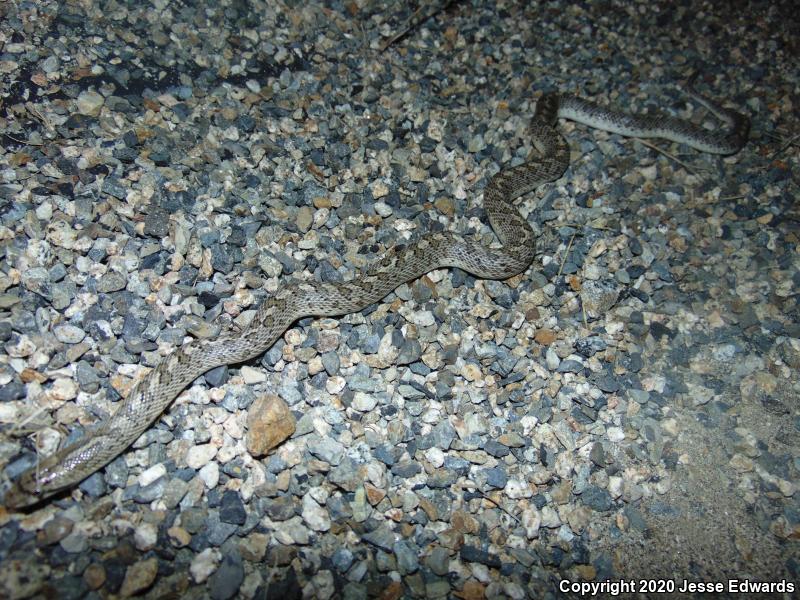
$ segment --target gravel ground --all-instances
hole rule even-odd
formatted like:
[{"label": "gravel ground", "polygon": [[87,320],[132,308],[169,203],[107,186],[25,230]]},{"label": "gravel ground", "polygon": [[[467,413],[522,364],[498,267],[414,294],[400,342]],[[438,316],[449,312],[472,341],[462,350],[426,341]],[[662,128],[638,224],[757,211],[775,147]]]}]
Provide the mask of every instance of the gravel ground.
[{"label": "gravel ground", "polygon": [[0,597],[190,597],[494,598],[559,597],[569,582],[646,581],[666,593],[688,582],[800,582],[800,412],[798,408],[800,341],[797,175],[800,29],[792,2],[452,2],[426,20],[431,7],[359,0],[321,4],[228,1],[184,4],[157,2],[7,2],[0,6],[0,131],[0,463],[8,480],[109,414],[139,376],[180,343],[248,323],[259,301],[289,281],[346,281],[387,248],[438,228],[492,241],[480,207],[487,176],[528,154],[525,125],[541,92],[560,90],[633,111],[661,109],[699,123],[712,122],[704,109],[688,102],[675,85],[699,69],[701,89],[751,115],[751,140],[739,154],[722,159],[659,141],[659,148],[562,121],[573,157],[565,177],[519,201],[539,235],[538,258],[528,272],[504,282],[480,281],[460,271],[434,271],[358,314],[297,322],[269,352],[247,364],[215,369],[194,383],[131,449],[71,492],[24,514],[0,508]]}]

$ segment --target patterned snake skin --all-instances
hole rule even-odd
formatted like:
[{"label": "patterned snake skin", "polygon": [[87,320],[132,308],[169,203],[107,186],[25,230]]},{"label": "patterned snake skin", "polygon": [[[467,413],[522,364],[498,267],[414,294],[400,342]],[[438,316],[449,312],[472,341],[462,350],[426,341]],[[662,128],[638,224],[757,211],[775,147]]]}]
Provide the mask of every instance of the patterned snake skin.
[{"label": "patterned snake skin", "polygon": [[703,152],[732,155],[746,143],[750,120],[696,93],[689,82],[686,92],[718,117],[728,128],[712,131],[663,114],[626,115],[577,98],[552,94],[541,97],[528,131],[540,155],[523,164],[503,170],[492,178],[485,189],[483,203],[488,219],[503,247],[493,249],[451,233],[430,233],[407,247],[391,250],[362,276],[345,283],[298,283],[283,288],[262,305],[245,331],[227,333],[215,341],[191,341],[165,358],[136,384],[115,413],[81,440],[42,460],[12,483],[4,497],[7,508],[29,507],[56,493],[70,488],[113,460],[132,444],[159,416],[188,384],[210,369],[223,365],[244,362],[265,352],[292,323],[305,316],[335,316],[355,312],[381,300],[395,288],[436,268],[457,267],[485,279],[503,279],[525,271],[534,258],[535,242],[533,230],[512,203],[519,196],[560,177],[568,166],[569,150],[565,139],[554,129],[557,117],[567,118],[599,129],[640,138],[663,138],[685,144]]}]

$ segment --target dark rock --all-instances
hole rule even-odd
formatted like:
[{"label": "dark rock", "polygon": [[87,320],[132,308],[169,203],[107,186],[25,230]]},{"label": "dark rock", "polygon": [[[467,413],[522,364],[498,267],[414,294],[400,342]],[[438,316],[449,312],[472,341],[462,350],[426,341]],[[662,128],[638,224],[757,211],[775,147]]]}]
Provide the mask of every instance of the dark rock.
[{"label": "dark rock", "polygon": [[584,504],[585,504],[593,510],[599,512],[605,512],[610,510],[613,505],[613,501],[609,493],[604,489],[594,486],[589,486],[581,493],[580,497]]},{"label": "dark rock", "polygon": [[238,492],[232,490],[228,490],[223,494],[219,509],[219,517],[221,522],[242,525],[246,522],[247,514],[244,504]]},{"label": "dark rock", "polygon": [[474,546],[464,545],[460,551],[460,555],[461,559],[467,562],[476,562],[494,568],[499,568],[502,566],[502,562],[497,556],[489,554],[488,552],[475,547]]},{"label": "dark rock", "polygon": [[289,494],[285,494],[274,499],[266,506],[265,511],[267,515],[271,520],[278,521],[284,521],[289,519],[294,516],[296,511],[295,506],[295,502],[293,496]]},{"label": "dark rock", "polygon": [[488,440],[484,446],[483,450],[492,456],[497,458],[501,458],[507,456],[510,452],[508,447],[500,443],[495,440]]},{"label": "dark rock", "polygon": [[500,489],[504,488],[508,482],[508,478],[503,468],[498,466],[490,469],[485,469],[487,484],[495,488]]},{"label": "dark rock", "polygon": [[406,462],[395,464],[391,469],[392,474],[405,479],[410,478],[422,471],[422,467],[418,463],[409,461],[404,461]]}]

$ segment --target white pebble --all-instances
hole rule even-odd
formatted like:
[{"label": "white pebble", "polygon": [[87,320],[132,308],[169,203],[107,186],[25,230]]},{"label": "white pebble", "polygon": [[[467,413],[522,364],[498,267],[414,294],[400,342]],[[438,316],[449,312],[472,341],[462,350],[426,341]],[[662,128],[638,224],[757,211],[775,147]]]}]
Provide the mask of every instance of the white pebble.
[{"label": "white pebble", "polygon": [[430,462],[433,467],[438,468],[442,467],[445,459],[445,456],[442,450],[436,447],[430,447],[425,453],[426,458]]},{"label": "white pebble", "polygon": [[166,475],[167,471],[165,466],[162,462],[149,468],[141,473],[138,478],[138,483],[140,487],[145,487],[156,481],[161,477]]},{"label": "white pebble", "polygon": [[418,311],[410,315],[411,322],[418,326],[423,327],[431,326],[435,324],[435,318],[432,312],[427,310],[425,311]]},{"label": "white pebble", "polygon": [[200,469],[198,475],[208,489],[212,489],[216,487],[219,481],[220,474],[218,464],[215,462],[210,462]]},{"label": "white pebble", "polygon": [[303,519],[308,525],[312,529],[316,531],[328,531],[331,526],[331,520],[326,509],[318,504],[310,494],[303,495],[302,507],[302,515]]},{"label": "white pebble", "polygon": [[610,476],[608,484],[608,490],[613,499],[617,499],[622,495],[623,491],[623,481],[622,477],[618,476]]},{"label": "white pebble", "polygon": [[262,370],[253,368],[245,365],[241,367],[240,372],[246,384],[252,384],[261,383],[266,381],[266,373]]},{"label": "white pebble", "polygon": [[557,511],[552,507],[547,505],[542,508],[541,513],[541,526],[549,528],[555,528],[561,526],[561,521]]},{"label": "white pebble", "polygon": [[139,525],[134,532],[134,542],[137,549],[143,552],[147,551],[155,547],[157,540],[158,531],[156,526],[154,524],[145,522]]},{"label": "white pebble", "polygon": [[385,218],[391,215],[393,211],[391,207],[384,202],[380,201],[374,204],[374,208],[377,214],[382,217]]},{"label": "white pebble", "polygon": [[343,376],[335,375],[328,378],[326,382],[326,391],[330,394],[337,394],[341,392],[344,388],[347,383]]},{"label": "white pebble", "polygon": [[381,198],[386,196],[389,192],[389,188],[384,182],[380,181],[375,181],[371,187],[372,189],[372,194],[373,198]]},{"label": "white pebble", "polygon": [[51,397],[57,400],[72,400],[77,396],[79,388],[77,383],[70,379],[60,378],[55,380],[49,391]]},{"label": "white pebble", "polygon": [[488,583],[492,581],[492,577],[487,566],[479,563],[472,563],[471,568],[473,577],[479,581],[483,583]]},{"label": "white pebble", "polygon": [[657,169],[655,164],[649,166],[640,168],[640,172],[645,179],[651,181],[655,180],[657,173]]},{"label": "white pebble", "polygon": [[377,400],[373,395],[359,391],[354,394],[352,405],[353,409],[362,412],[368,412],[374,409],[377,404]]},{"label": "white pebble", "polygon": [[399,349],[393,345],[391,333],[386,333],[381,340],[377,354],[380,366],[386,367],[393,364],[399,353]]},{"label": "white pebble", "polygon": [[625,434],[622,428],[616,427],[609,427],[607,430],[607,435],[608,439],[612,442],[622,442],[625,438]]},{"label": "white pebble", "polygon": [[540,527],[542,523],[542,518],[538,509],[534,506],[523,510],[520,521],[526,532],[527,539],[534,539],[538,537]]},{"label": "white pebble", "polygon": [[8,343],[4,347],[8,356],[16,358],[23,358],[28,356],[34,352],[37,348],[34,343],[27,335],[23,334],[16,341],[16,343],[12,342]]},{"label": "white pebble", "polygon": [[202,583],[215,571],[222,557],[220,551],[214,548],[207,548],[194,557],[190,566],[190,572],[192,577],[196,583]]},{"label": "white pebble", "polygon": [[507,496],[512,499],[517,499],[531,497],[532,493],[530,488],[526,482],[514,479],[510,479],[505,486],[504,491]]},{"label": "white pebble", "polygon": [[196,470],[200,469],[211,461],[216,456],[218,449],[213,444],[200,444],[189,449],[186,455],[186,462],[188,466]]},{"label": "white pebble", "polygon": [[99,116],[101,107],[104,103],[104,99],[102,95],[92,90],[82,92],[78,95],[77,102],[78,113],[89,116]]},{"label": "white pebble", "polygon": [[546,351],[546,363],[548,370],[553,371],[557,369],[560,364],[560,359],[555,351],[552,347],[548,347]]}]

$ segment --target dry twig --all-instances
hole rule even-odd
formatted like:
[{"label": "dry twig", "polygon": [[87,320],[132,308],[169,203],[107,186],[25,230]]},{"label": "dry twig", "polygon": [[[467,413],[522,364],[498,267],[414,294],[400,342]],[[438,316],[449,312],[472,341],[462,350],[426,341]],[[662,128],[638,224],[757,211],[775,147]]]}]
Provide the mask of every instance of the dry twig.
[{"label": "dry twig", "polygon": [[420,6],[410,17],[403,28],[396,34],[383,43],[380,48],[380,52],[384,51],[390,46],[404,37],[413,29],[444,10],[456,0],[447,0],[439,6],[434,8],[430,13],[421,18],[417,18],[426,6],[424,5]]}]

